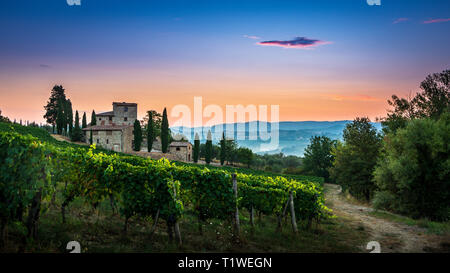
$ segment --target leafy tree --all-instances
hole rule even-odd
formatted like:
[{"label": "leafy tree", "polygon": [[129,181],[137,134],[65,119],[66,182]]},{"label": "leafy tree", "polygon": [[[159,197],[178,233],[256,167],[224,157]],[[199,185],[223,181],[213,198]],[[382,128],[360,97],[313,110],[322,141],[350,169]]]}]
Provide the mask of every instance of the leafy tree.
[{"label": "leafy tree", "polygon": [[205,162],[209,165],[212,159],[212,140],[211,131],[209,131],[207,137],[206,143],[206,147]]},{"label": "leafy tree", "polygon": [[193,156],[193,160],[196,164],[198,162],[200,149],[200,141],[199,136],[196,132],[194,141]]},{"label": "leafy tree", "polygon": [[394,94],[387,104],[394,108],[388,111],[387,117],[381,119],[384,133],[395,132],[397,129],[406,127],[408,121],[413,119],[429,117],[434,119],[438,119],[442,113],[449,111],[450,107],[450,94],[449,90],[450,70],[446,70],[442,72],[429,75],[420,85],[421,91],[416,94],[413,98],[400,98]]},{"label": "leafy tree", "polygon": [[375,207],[389,210],[410,216],[414,218],[427,218],[433,220],[445,221],[450,219],[450,145],[450,113],[444,113],[438,121],[430,118],[412,120],[405,127],[386,135],[383,147],[383,155],[380,159],[374,173],[374,180],[379,189],[374,198]]},{"label": "leafy tree", "polygon": [[[10,123],[11,122],[8,117],[5,117],[1,115],[2,113],[1,109],[0,112],[0,122]],[[15,121],[14,119],[14,123],[16,123]]]},{"label": "leafy tree", "polygon": [[153,142],[155,139],[154,124],[153,113],[152,111],[148,111],[147,113],[148,117],[147,132],[147,146],[148,152],[151,152],[152,148]]},{"label": "leafy tree", "polygon": [[240,147],[242,148],[237,149],[237,154],[239,162],[246,165],[249,169],[251,165],[252,164],[254,155],[251,149]]},{"label": "leafy tree", "polygon": [[76,111],[75,116],[75,125],[73,129],[72,135],[71,136],[71,140],[74,141],[81,141],[82,139],[82,131],[80,127],[80,123],[78,111]]},{"label": "leafy tree", "polygon": [[225,151],[226,157],[225,155],[226,160],[229,164],[233,165],[233,163],[237,161],[237,152],[236,152],[238,147],[237,144],[234,139],[226,139],[225,142]]},{"label": "leafy tree", "polygon": [[166,108],[164,108],[161,126],[161,140],[162,152],[167,154],[169,142],[169,125],[167,116],[167,112]]},{"label": "leafy tree", "polygon": [[381,143],[381,137],[373,126],[368,118],[356,118],[352,123],[348,124],[344,130],[344,143],[339,142],[333,150],[332,154],[335,158],[333,166],[330,170],[331,177],[346,190],[355,197],[361,199],[370,200],[376,188],[373,179],[373,173],[379,154]]},{"label": "leafy tree", "polygon": [[56,125],[59,108],[61,108],[61,103],[65,102],[66,100],[65,89],[61,86],[63,85],[55,85],[52,90],[51,94],[46,106],[44,106],[46,113],[44,114],[44,118],[45,118],[48,124]]},{"label": "leafy tree", "polygon": [[306,148],[304,153],[303,168],[307,173],[315,176],[324,177],[325,181],[329,181],[329,168],[331,168],[334,157],[331,152],[333,147],[335,146],[336,142],[325,136],[315,136],[310,138],[310,144]]},{"label": "leafy tree", "polygon": [[147,113],[142,122],[145,130],[148,130],[147,125],[148,127],[150,116],[151,113],[151,118],[153,121],[153,130],[154,138],[156,139],[157,136],[161,136],[162,116],[163,115],[154,110],[149,110],[151,111],[147,111]]},{"label": "leafy tree", "polygon": [[223,165],[224,165],[224,163],[226,159],[226,144],[225,133],[223,133],[222,138],[222,140],[220,142],[220,164]]},{"label": "leafy tree", "polygon": [[134,151],[139,151],[141,150],[142,138],[142,131],[141,126],[139,120],[136,119],[134,123],[134,128],[133,132],[134,138],[134,148],[133,146]]},{"label": "leafy tree", "polygon": [[83,129],[87,127],[86,113],[84,111],[82,119],[82,127]]},{"label": "leafy tree", "polygon": [[96,114],[94,110],[93,109],[91,116],[91,121],[90,126],[95,126],[96,124]]}]

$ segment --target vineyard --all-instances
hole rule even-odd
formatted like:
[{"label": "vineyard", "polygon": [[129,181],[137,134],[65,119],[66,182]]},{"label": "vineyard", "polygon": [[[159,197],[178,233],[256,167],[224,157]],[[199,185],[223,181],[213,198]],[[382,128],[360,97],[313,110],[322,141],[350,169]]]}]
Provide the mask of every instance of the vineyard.
[{"label": "vineyard", "polygon": [[179,246],[183,243],[179,223],[184,217],[193,215],[201,234],[203,224],[213,220],[232,223],[234,239],[241,238],[239,223],[244,211],[250,216],[249,223],[253,228],[256,216],[270,217],[276,221],[274,233],[281,229],[283,219],[289,217],[294,235],[297,231],[297,222],[305,223],[306,228],[329,217],[330,211],[325,205],[320,181],[295,180],[288,177],[237,172],[232,168],[212,168],[190,164],[173,163],[164,159],[156,161],[146,158],[97,150],[95,146],[83,147],[71,144],[56,143],[47,138],[44,131],[39,138],[44,137],[44,141],[30,135],[23,135],[27,129],[36,131],[41,129],[21,127],[22,133],[15,129],[9,126],[9,130],[0,130],[0,190],[0,210],[2,234],[2,242],[5,238],[5,229],[8,223],[22,222],[26,228],[28,237],[37,237],[39,219],[48,209],[58,203],[61,222],[65,224],[67,211],[74,200],[82,198],[84,203],[95,209],[102,203],[108,202],[111,210],[119,215],[123,222],[123,233],[127,232],[130,218],[153,222],[149,235],[154,233],[158,222],[165,221],[170,242],[174,236]]}]

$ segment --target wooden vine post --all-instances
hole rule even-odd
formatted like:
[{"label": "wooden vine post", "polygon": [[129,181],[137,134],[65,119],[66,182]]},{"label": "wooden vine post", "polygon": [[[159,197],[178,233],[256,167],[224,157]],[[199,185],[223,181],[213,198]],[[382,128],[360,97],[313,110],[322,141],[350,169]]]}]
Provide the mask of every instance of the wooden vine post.
[{"label": "wooden vine post", "polygon": [[293,199],[293,195],[292,191],[290,191],[289,196],[290,209],[291,215],[291,220],[293,231],[296,234],[298,232],[296,220],[294,205]]},{"label": "wooden vine post", "polygon": [[[234,219],[234,226],[235,236],[239,237],[240,231],[239,213],[237,201],[236,203]],[[238,197],[237,186],[237,176],[234,172],[232,175],[233,183],[233,190],[235,198],[236,201]]]},{"label": "wooden vine post", "polygon": [[[174,227],[175,235],[177,241],[179,246],[183,245],[182,244],[181,234],[180,232],[178,219],[175,219]],[[174,198],[176,201],[177,197],[176,188],[175,185],[173,189],[174,193]]]}]

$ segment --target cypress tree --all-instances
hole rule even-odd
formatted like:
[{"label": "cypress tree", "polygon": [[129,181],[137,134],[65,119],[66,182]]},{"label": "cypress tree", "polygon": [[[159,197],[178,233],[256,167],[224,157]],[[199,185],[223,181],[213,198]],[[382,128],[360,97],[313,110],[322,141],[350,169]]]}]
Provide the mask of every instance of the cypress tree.
[{"label": "cypress tree", "polygon": [[90,125],[93,126],[97,125],[96,124],[96,114],[94,110],[93,109],[91,116],[91,121]]},{"label": "cypress tree", "polygon": [[199,154],[200,144],[200,140],[198,135],[196,132],[195,136],[193,152],[193,160],[196,164],[198,162]]},{"label": "cypress tree", "polygon": [[76,111],[75,118],[75,125],[71,136],[71,140],[74,141],[79,141],[81,140],[82,132],[80,127],[79,116],[78,111]]},{"label": "cypress tree", "polygon": [[61,135],[63,133],[64,127],[64,117],[63,108],[61,104],[57,104],[59,105],[57,109],[56,125],[57,129],[57,134]]},{"label": "cypress tree", "polygon": [[211,162],[212,156],[212,142],[211,131],[209,131],[208,134],[206,144],[205,162],[208,164]]},{"label": "cypress tree", "polygon": [[136,119],[134,123],[134,128],[133,132],[134,138],[134,148],[133,146],[134,151],[140,151],[141,147],[142,139],[142,131],[141,126],[139,120]]},{"label": "cypress tree", "polygon": [[223,133],[222,139],[220,143],[220,164],[223,165],[224,165],[224,164],[226,157],[226,146],[225,133]]},{"label": "cypress tree", "polygon": [[89,141],[91,146],[93,143],[93,136],[92,135],[93,131],[91,129],[90,132],[90,138]]},{"label": "cypress tree", "polygon": [[149,118],[147,128],[147,146],[148,152],[151,152],[154,139],[155,139],[154,133],[153,116],[151,111],[148,111]]},{"label": "cypress tree", "polygon": [[87,127],[86,113],[84,112],[82,119],[82,127],[83,129]]},{"label": "cypress tree", "polygon": [[162,120],[161,129],[161,139],[162,151],[163,153],[167,153],[168,149],[169,139],[169,125],[167,116],[167,112],[166,108],[164,108]]},{"label": "cypress tree", "polygon": [[69,128],[69,137],[72,133],[73,127],[73,115],[72,104],[70,100],[71,99],[68,99],[65,104],[66,120],[68,124]]}]

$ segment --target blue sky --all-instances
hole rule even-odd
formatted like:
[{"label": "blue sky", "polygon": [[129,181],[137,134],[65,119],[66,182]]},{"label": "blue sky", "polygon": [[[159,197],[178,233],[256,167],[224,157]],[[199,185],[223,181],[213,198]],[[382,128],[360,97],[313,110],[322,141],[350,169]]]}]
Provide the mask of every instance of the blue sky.
[{"label": "blue sky", "polygon": [[[381,6],[369,6],[365,0],[251,1],[157,1],[81,0],[81,6],[68,6],[65,0],[34,1],[28,0],[3,1],[0,13],[0,80],[4,84],[0,88],[1,97],[6,98],[0,106],[4,112],[34,120],[41,120],[42,107],[52,85],[58,83],[64,84],[80,109],[90,112],[92,108],[106,109],[114,99],[139,101],[146,108],[160,108],[184,102],[195,95],[201,95],[212,102],[243,103],[258,104],[272,102],[280,104],[284,120],[316,119],[321,120],[345,119],[357,115],[367,115],[372,118],[382,114],[387,107],[385,101],[393,93],[403,94],[414,91],[425,75],[447,69],[450,62],[450,1],[421,1],[381,0]],[[290,41],[297,37],[325,42],[303,49],[259,45],[265,41]],[[15,103],[30,95],[43,102],[22,108]],[[98,105],[88,106],[85,97],[98,89]],[[152,90],[159,90],[176,98],[169,103]],[[306,103],[320,105],[325,111],[309,109]],[[108,91],[116,89],[112,96],[105,95]],[[442,21],[425,24],[424,22],[437,19]],[[275,101],[270,94],[281,94]],[[259,90],[262,96],[254,98]],[[125,87],[127,95],[120,93]]]}]

